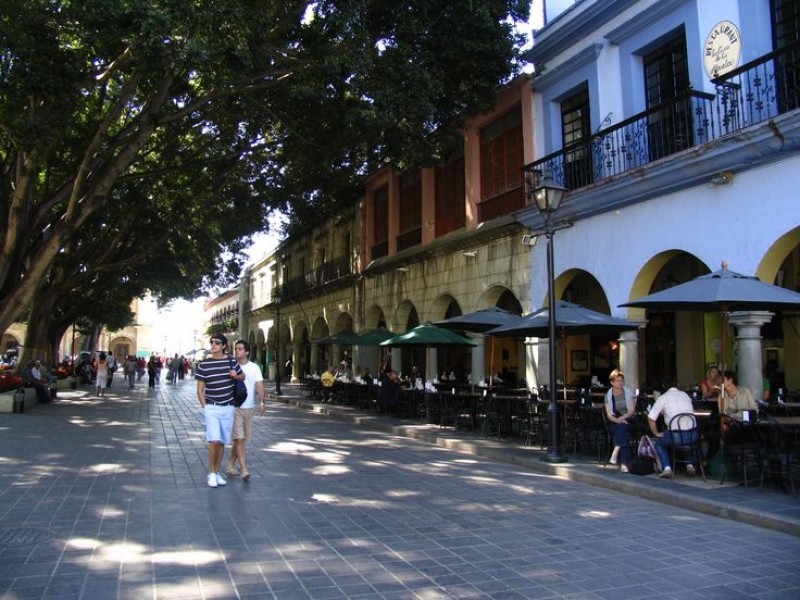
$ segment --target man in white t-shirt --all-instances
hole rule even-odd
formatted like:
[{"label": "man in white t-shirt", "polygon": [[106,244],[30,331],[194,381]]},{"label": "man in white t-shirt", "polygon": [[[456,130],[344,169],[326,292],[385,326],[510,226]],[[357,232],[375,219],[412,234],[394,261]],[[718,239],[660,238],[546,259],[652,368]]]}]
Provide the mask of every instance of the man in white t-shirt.
[{"label": "man in white t-shirt", "polygon": [[[241,475],[244,482],[248,482],[250,478],[250,473],[247,466],[246,443],[252,436],[252,430],[254,413],[257,402],[259,409],[259,415],[263,415],[265,408],[264,402],[265,398],[262,373],[260,367],[255,363],[249,361],[250,347],[245,340],[237,340],[234,349],[236,358],[242,371],[245,375],[245,383],[248,393],[247,400],[239,407],[235,408],[234,422],[232,435],[233,445],[226,471],[229,476],[236,476]],[[241,471],[235,469],[238,460]]]},{"label": "man in white t-shirt", "polygon": [[[669,426],[674,416],[683,413],[693,413],[693,407],[691,399],[685,392],[677,389],[675,377],[670,375],[665,378],[664,386],[668,390],[659,396],[648,413],[648,421],[651,432],[656,439],[655,446],[662,469],[660,477],[672,477],[673,473],[671,465],[669,448],[676,442],[681,443],[687,443],[694,440],[689,438],[697,435],[697,429],[685,433],[679,430],[670,430]],[[658,432],[657,421],[662,414],[667,428],[664,432]],[[687,465],[687,473],[692,477],[695,473],[693,465]]]}]

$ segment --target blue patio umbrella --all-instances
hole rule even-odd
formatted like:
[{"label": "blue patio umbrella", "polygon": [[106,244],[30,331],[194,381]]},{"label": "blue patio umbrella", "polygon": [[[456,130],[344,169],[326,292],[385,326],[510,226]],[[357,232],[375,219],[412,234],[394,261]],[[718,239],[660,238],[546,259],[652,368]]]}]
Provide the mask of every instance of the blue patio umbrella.
[{"label": "blue patio umbrella", "polygon": [[[557,302],[555,307],[556,327],[564,338],[568,334],[593,334],[614,333],[619,331],[637,329],[639,325],[631,321],[616,318],[610,315],[604,314],[570,302],[561,300]],[[543,338],[549,336],[549,316],[547,306],[521,318],[516,322],[488,330],[487,334],[502,337],[536,337]]]},{"label": "blue patio umbrella", "polygon": [[314,343],[331,345],[332,344],[349,346],[357,344],[358,335],[353,332],[341,332],[339,333],[333,334],[314,340]]},{"label": "blue patio umbrella", "polygon": [[726,261],[722,261],[721,269],[667,289],[625,303],[618,306],[665,311],[687,311],[720,312],[723,319],[721,365],[726,368],[725,353],[728,312],[733,311],[763,310],[770,311],[785,310],[789,308],[800,308],[800,293],[778,286],[763,282],[759,278],[728,270]]},{"label": "blue patio umbrella", "polygon": [[436,322],[436,326],[456,331],[465,331],[479,333],[483,333],[500,326],[511,325],[519,322],[522,317],[500,308],[496,307],[490,307]]},{"label": "blue patio umbrella", "polygon": [[447,329],[440,328],[429,322],[418,326],[402,334],[397,335],[384,341],[379,344],[381,346],[406,346],[429,347],[464,346],[476,346],[476,344],[467,338]]},{"label": "blue patio umbrella", "polygon": [[[498,307],[490,307],[437,322],[436,326],[458,331],[465,331],[477,333],[484,333],[499,326],[517,324],[523,317]],[[491,335],[490,364],[490,384],[494,373],[494,346],[495,338]]]},{"label": "blue patio umbrella", "polygon": [[740,274],[727,269],[727,263],[723,262],[721,269],[667,289],[618,305],[622,307],[632,307],[666,311],[691,310],[708,312],[717,311],[725,312],[735,310],[763,310],[772,311],[790,308],[800,308],[800,294],[792,290],[763,282],[757,277]]},{"label": "blue patio umbrella", "polygon": [[[570,302],[561,300],[556,302],[555,309],[555,328],[559,331],[562,343],[563,357],[562,369],[566,369],[566,346],[563,339],[569,334],[608,334],[626,330],[637,329],[639,325],[631,321],[616,318],[610,315],[604,314]],[[549,337],[549,309],[545,307],[537,311],[523,317],[518,322],[488,330],[487,334],[502,337],[533,337],[544,338]],[[562,372],[562,380],[566,379]]]}]

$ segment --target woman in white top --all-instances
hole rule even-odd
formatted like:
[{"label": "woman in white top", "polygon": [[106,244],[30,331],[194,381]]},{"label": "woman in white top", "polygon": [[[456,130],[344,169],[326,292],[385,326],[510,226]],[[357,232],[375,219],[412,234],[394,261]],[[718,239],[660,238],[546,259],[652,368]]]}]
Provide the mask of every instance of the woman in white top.
[{"label": "woman in white top", "polygon": [[609,462],[614,465],[621,461],[621,470],[627,473],[627,465],[630,461],[630,433],[629,422],[635,413],[636,403],[634,395],[630,389],[624,386],[624,375],[621,370],[615,369],[610,374],[609,379],[612,386],[607,392],[605,400],[605,408],[607,421],[611,424],[614,442],[614,448]]},{"label": "woman in white top", "polygon": [[98,356],[96,375],[96,382],[97,396],[102,396],[107,385],[109,372],[109,366],[106,353],[101,351]]}]

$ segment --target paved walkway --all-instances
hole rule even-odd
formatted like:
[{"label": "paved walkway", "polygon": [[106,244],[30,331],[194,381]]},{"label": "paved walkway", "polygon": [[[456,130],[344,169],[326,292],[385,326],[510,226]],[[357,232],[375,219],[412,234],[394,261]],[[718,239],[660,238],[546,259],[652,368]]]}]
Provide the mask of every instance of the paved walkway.
[{"label": "paved walkway", "polygon": [[532,471],[566,478],[713,515],[780,531],[800,537],[800,496],[795,497],[767,482],[762,489],[757,481],[746,488],[738,484],[736,478],[730,478],[721,486],[719,477],[707,476],[707,482],[700,477],[689,478],[677,473],[674,480],[663,480],[654,475],[644,477],[620,473],[615,467],[599,465],[593,458],[568,456],[568,462],[562,465],[553,465],[541,461],[546,452],[537,447],[524,447],[516,440],[496,441],[496,437],[487,440],[472,432],[426,425],[353,409],[347,406],[323,404],[305,396],[299,385],[282,385],[283,395],[278,398],[271,387],[270,398],[358,425],[464,452],[471,453],[497,461],[521,466]]},{"label": "paved walkway", "polygon": [[[450,598],[800,598],[799,537],[662,503],[670,492],[692,498],[724,493],[724,502],[743,497],[749,511],[759,507],[770,525],[780,518],[793,525],[798,500],[770,490],[728,488],[707,490],[649,477],[624,476],[586,464],[563,467],[569,473],[595,473],[620,485],[650,486],[662,496],[657,503],[640,496],[546,474],[533,451],[412,425],[402,427],[415,435],[437,434],[436,446],[385,430],[399,423],[336,408],[334,419],[315,413],[290,385],[284,398],[302,405],[272,403],[265,417],[258,419],[250,447],[252,478],[248,485],[233,478],[226,487],[211,490],[205,486],[206,447],[192,380],[150,392],[141,384],[133,390],[116,386],[103,400],[78,392],[61,392],[58,403],[36,406],[24,415],[0,414],[0,597],[79,599],[132,598],[427,599]],[[472,442],[472,455],[443,447],[463,447]],[[494,461],[479,455],[492,452]]]}]

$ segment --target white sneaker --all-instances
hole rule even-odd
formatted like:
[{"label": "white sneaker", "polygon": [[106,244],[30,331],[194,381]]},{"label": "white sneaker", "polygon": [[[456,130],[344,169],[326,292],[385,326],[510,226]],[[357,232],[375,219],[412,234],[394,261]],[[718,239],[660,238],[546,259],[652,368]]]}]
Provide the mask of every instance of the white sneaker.
[{"label": "white sneaker", "polygon": [[686,468],[687,476],[692,477],[696,476],[696,471],[694,466],[690,464],[686,466]]},{"label": "white sneaker", "polygon": [[629,471],[628,467],[624,464],[622,464],[620,468],[621,473],[628,473]]},{"label": "white sneaker", "polygon": [[662,470],[662,471],[659,476],[662,478],[670,478],[673,476],[673,472],[671,468],[667,467]]},{"label": "white sneaker", "polygon": [[227,483],[223,476],[218,473],[216,475],[215,473],[216,482],[218,486],[225,486]]},{"label": "white sneaker", "polygon": [[218,482],[216,474],[213,473],[209,473],[207,477],[207,483],[208,487],[214,488],[218,487]]}]

